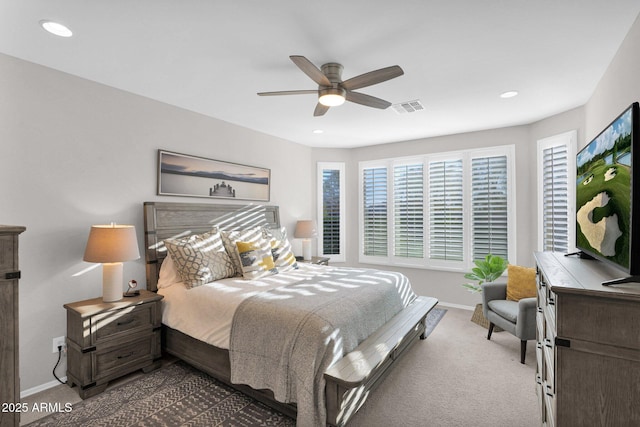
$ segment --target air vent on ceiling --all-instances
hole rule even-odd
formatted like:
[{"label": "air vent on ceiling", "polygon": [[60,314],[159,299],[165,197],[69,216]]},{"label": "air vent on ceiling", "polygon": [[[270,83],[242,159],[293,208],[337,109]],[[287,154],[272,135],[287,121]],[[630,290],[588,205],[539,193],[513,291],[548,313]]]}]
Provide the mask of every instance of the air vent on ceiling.
[{"label": "air vent on ceiling", "polygon": [[395,112],[398,114],[414,113],[415,112],[424,110],[424,107],[418,99],[410,101],[394,104],[392,106]]}]

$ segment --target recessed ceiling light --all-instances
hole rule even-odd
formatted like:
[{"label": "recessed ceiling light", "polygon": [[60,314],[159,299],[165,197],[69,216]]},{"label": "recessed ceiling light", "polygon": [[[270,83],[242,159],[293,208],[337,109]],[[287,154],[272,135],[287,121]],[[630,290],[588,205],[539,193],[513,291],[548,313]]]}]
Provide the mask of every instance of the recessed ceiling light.
[{"label": "recessed ceiling light", "polygon": [[503,98],[510,98],[514,97],[518,95],[518,91],[513,90],[511,91],[507,91],[501,94],[500,97]]},{"label": "recessed ceiling light", "polygon": [[316,129],[312,131],[314,132],[312,133],[317,134],[322,134],[324,131],[321,129]]},{"label": "recessed ceiling light", "polygon": [[40,25],[47,31],[52,34],[62,37],[71,37],[73,34],[69,28],[64,25],[57,22],[52,21],[48,20],[41,20]]}]

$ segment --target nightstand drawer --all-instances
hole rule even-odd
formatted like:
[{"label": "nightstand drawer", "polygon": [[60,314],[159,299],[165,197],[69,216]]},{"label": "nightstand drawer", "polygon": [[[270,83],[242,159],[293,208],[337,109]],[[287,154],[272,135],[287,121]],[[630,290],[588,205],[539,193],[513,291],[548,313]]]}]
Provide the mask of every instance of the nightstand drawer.
[{"label": "nightstand drawer", "polygon": [[154,311],[157,306],[153,304],[145,304],[136,306],[107,312],[96,315],[91,318],[91,332],[95,339],[95,345],[106,339],[114,338],[123,333],[128,334],[138,329],[143,330],[149,330],[153,328],[154,324]]},{"label": "nightstand drawer", "polygon": [[118,376],[136,365],[144,364],[153,360],[155,344],[158,334],[148,334],[146,337],[133,339],[115,347],[107,347],[103,349],[99,349],[92,354],[93,361],[92,365],[93,369],[92,376],[95,381],[115,375]]}]

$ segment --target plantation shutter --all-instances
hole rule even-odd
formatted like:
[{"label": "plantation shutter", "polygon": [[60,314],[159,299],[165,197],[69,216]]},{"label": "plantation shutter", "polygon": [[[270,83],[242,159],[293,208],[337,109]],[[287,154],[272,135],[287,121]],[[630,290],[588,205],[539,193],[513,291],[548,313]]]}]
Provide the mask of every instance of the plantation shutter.
[{"label": "plantation shutter", "polygon": [[463,211],[463,163],[461,159],[429,162],[429,255],[431,259],[455,261],[462,261],[464,252],[463,237],[464,224]]},{"label": "plantation shutter", "polygon": [[325,169],[322,171],[323,189],[322,246],[322,255],[340,255],[340,170],[336,169]]},{"label": "plantation shutter", "polygon": [[568,152],[568,146],[564,144],[550,147],[543,150],[542,169],[543,189],[542,199],[543,229],[543,250],[550,251],[568,252],[569,240],[569,204],[568,187],[569,183]]},{"label": "plantation shutter", "polygon": [[472,255],[474,260],[485,258],[490,253],[508,259],[508,224],[507,220],[508,208],[507,167],[507,156],[495,156],[487,157],[472,158],[471,163],[472,246]]},{"label": "plantation shutter", "polygon": [[424,258],[424,205],[423,198],[424,192],[423,163],[418,164],[394,166],[394,189],[393,193],[394,209],[394,255],[398,257],[411,258]]},{"label": "plantation shutter", "polygon": [[378,167],[363,169],[363,203],[364,207],[363,212],[363,254],[369,256],[387,256],[387,240],[388,236],[387,231],[387,171],[386,167]]}]

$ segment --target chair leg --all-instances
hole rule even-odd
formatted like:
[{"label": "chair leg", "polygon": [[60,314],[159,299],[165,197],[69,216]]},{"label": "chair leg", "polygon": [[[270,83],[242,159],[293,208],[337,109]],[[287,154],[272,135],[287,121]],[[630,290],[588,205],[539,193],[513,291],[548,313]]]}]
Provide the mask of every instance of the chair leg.
[{"label": "chair leg", "polygon": [[495,326],[494,323],[490,322],[488,330],[487,340],[490,340],[494,327]]},{"label": "chair leg", "polygon": [[527,341],[525,340],[521,340],[521,364],[524,364],[525,362],[526,349],[527,345]]}]

